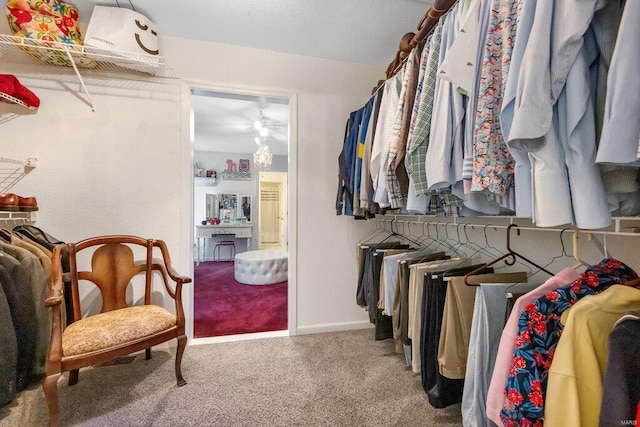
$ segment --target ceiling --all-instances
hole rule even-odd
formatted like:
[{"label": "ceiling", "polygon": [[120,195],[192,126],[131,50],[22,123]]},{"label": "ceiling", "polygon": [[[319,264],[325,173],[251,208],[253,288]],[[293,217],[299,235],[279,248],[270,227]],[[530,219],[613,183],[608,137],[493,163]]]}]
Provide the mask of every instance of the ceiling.
[{"label": "ceiling", "polygon": [[[94,5],[132,7],[154,22],[160,35],[201,40],[315,57],[375,65],[386,67],[396,54],[400,40],[405,33],[415,30],[418,23],[434,0],[192,0],[186,1],[152,0],[123,0],[117,1],[69,0],[78,7],[81,21],[88,22]],[[199,93],[192,97],[195,117],[195,150],[235,152],[254,152],[255,148],[253,122],[257,120],[261,111],[270,124],[270,135],[266,141],[272,153],[286,155],[288,108],[281,101],[241,97],[222,97]]]},{"label": "ceiling", "polygon": [[255,121],[262,121],[270,131],[264,140],[272,154],[286,156],[288,152],[288,130],[289,108],[287,99],[263,98],[252,96],[237,95],[202,91],[192,91],[192,105],[194,113],[194,151],[211,151],[237,153],[253,153],[258,148],[254,140],[258,135],[258,131],[254,127]]}]

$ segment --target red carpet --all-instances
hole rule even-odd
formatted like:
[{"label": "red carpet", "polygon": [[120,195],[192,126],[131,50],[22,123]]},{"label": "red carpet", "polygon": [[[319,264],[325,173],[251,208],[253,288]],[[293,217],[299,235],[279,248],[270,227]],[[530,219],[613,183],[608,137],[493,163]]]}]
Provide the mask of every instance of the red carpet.
[{"label": "red carpet", "polygon": [[242,284],[234,280],[234,262],[203,262],[198,266],[194,266],[194,337],[198,338],[282,330],[287,330],[287,282],[259,286]]}]

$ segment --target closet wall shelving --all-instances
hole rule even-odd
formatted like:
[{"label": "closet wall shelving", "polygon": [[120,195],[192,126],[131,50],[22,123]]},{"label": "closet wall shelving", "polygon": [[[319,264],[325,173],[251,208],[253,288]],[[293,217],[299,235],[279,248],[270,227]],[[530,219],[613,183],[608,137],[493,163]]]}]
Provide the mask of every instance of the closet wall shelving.
[{"label": "closet wall shelving", "polygon": [[0,211],[0,228],[6,228],[11,229],[16,226],[23,225],[32,224],[36,222],[36,212],[16,212]]},{"label": "closet wall shelving", "polygon": [[172,70],[168,68],[164,57],[102,50],[89,47],[53,42],[46,42],[4,34],[0,34],[0,56],[2,62],[22,64],[33,64],[57,66],[72,68],[75,73],[89,105],[95,112],[92,101],[81,74],[80,69],[125,75],[132,75],[145,77],[178,78]]},{"label": "closet wall shelving", "polygon": [[0,194],[5,194],[19,181],[23,178],[37,166],[38,162],[37,158],[29,158],[25,161],[11,159],[0,157]]},{"label": "closet wall shelving", "polygon": [[410,234],[416,231],[410,226],[418,226],[418,233],[425,224],[437,227],[454,229],[465,225],[479,227],[487,226],[497,229],[507,229],[509,225],[516,224],[520,230],[542,232],[560,232],[568,230],[574,230],[579,234],[591,235],[640,237],[640,217],[613,217],[611,226],[607,228],[591,230],[583,229],[578,229],[569,225],[562,227],[539,227],[529,218],[525,218],[509,216],[452,217],[447,217],[424,215],[378,215],[372,220],[380,223],[379,228],[400,234]]},{"label": "closet wall shelving", "polygon": [[17,105],[27,110],[36,110],[36,107],[33,107],[28,105],[19,99],[12,96],[6,93],[2,92],[0,92],[0,98],[6,102]]},{"label": "closet wall shelving", "polygon": [[[37,167],[38,161],[36,158],[29,158],[24,161],[0,157],[0,194],[5,194],[19,181],[35,168]],[[4,211],[0,211],[0,227],[8,228],[12,228],[18,225],[31,224],[36,221],[36,212]]]}]

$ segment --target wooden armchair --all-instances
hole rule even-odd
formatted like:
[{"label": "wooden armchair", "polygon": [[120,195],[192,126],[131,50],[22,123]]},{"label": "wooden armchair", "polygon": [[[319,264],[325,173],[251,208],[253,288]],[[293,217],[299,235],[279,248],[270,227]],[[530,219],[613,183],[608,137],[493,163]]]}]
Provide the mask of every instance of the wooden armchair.
[{"label": "wooden armchair", "polygon": [[[177,337],[175,371],[178,387],[186,383],[181,374],[181,361],[187,340],[185,333],[185,318],[182,303],[182,284],[191,282],[191,278],[178,275],[172,266],[167,248],[164,241],[124,235],[114,235],[89,238],[79,242],[55,246],[52,257],[53,265],[50,295],[44,304],[52,310],[52,325],[45,377],[43,387],[49,410],[49,426],[56,426],[58,421],[58,394],[57,382],[62,372],[69,371],[69,385],[77,384],[79,368],[106,362],[144,349],[148,360],[153,346]],[[101,313],[82,318],[82,309],[80,304],[79,283],[92,282],[99,290],[102,296]],[[152,282],[153,277],[161,276],[167,294],[175,301],[175,316],[160,306],[151,304]],[[63,282],[70,282],[74,322],[65,328],[64,300]],[[129,306],[125,295],[129,284],[144,286],[144,304]],[[134,251],[147,253],[144,260],[134,261]],[[62,260],[67,255],[69,262],[69,271],[63,271]],[[91,255],[91,265],[82,268],[78,265],[84,260],[86,264]],[[161,259],[154,258],[154,253],[160,251]],[[169,279],[176,283],[170,287]]]}]

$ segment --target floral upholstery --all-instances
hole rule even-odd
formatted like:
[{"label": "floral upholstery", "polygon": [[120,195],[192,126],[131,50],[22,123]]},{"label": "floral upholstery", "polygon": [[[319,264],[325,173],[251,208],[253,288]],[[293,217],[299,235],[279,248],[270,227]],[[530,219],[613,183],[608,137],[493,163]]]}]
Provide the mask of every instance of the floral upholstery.
[{"label": "floral upholstery", "polygon": [[63,353],[64,357],[88,353],[128,343],[134,340],[152,335],[170,328],[176,325],[176,317],[163,308],[155,305],[145,305],[124,308],[87,317],[73,323],[64,330],[62,341]]}]

